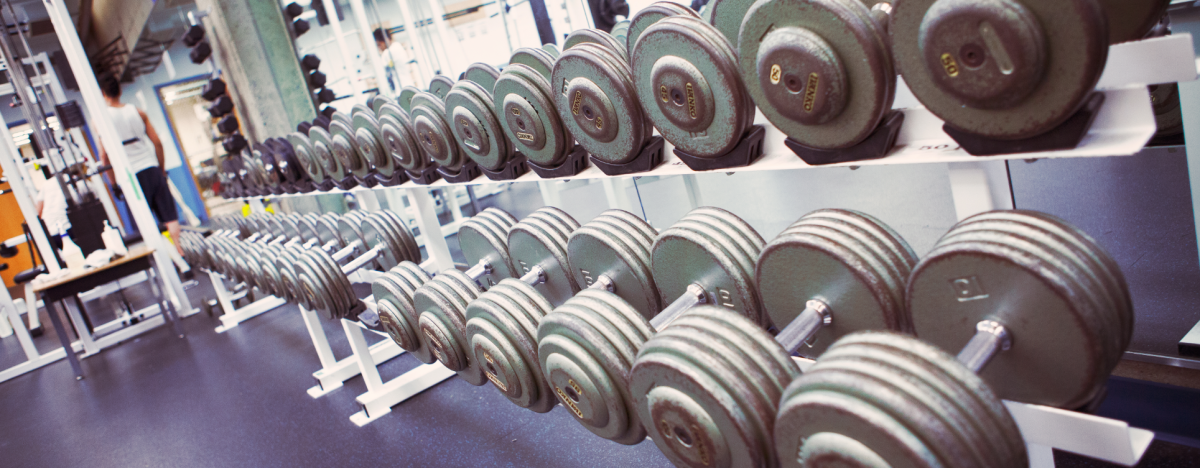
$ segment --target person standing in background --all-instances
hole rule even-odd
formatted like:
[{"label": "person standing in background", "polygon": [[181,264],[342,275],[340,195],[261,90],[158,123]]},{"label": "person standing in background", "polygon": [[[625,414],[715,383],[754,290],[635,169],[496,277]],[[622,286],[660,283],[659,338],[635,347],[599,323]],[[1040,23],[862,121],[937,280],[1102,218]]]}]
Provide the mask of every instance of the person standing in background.
[{"label": "person standing in background", "polygon": [[73,238],[69,219],[67,215],[67,203],[61,187],[56,179],[51,178],[44,181],[35,199],[35,207],[50,236],[49,240],[53,249],[62,250],[62,242],[61,235],[65,234]]},{"label": "person standing in background", "polygon": [[405,86],[411,86],[415,81],[412,76],[410,64],[412,60],[405,46],[398,42],[392,41],[383,28],[376,28],[373,33],[376,44],[381,53],[387,75],[388,84],[394,92],[398,92]]},{"label": "person standing in background", "polygon": [[[130,170],[135,173],[142,191],[151,210],[159,222],[165,225],[176,248],[182,257],[183,252],[178,242],[180,231],[177,208],[170,192],[165,170],[165,158],[163,145],[144,111],[132,105],[120,103],[121,89],[119,80],[115,76],[107,75],[100,79],[100,86],[108,106],[107,110],[127,155]],[[108,156],[103,145],[100,145],[100,157],[102,165],[109,165]]]}]

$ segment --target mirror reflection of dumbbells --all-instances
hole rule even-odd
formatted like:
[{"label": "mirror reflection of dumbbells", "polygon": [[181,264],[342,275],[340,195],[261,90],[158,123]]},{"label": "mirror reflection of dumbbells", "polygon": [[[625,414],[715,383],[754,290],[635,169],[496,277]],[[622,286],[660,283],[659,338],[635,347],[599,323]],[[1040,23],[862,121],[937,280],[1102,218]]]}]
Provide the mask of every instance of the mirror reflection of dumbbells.
[{"label": "mirror reflection of dumbbells", "polygon": [[[599,436],[624,444],[636,444],[645,439],[646,433],[629,390],[629,378],[632,364],[643,344],[660,330],[669,330],[682,313],[704,303],[716,303],[733,309],[759,323],[766,322],[754,286],[754,261],[764,242],[748,224],[730,213],[716,208],[698,208],[658,235],[644,222],[620,226],[617,222],[592,230],[595,236],[629,251],[624,257],[636,260],[606,271],[625,269],[616,279],[615,294],[598,289],[588,289],[569,300],[543,319],[538,331],[538,354],[543,373],[553,386],[555,395],[579,422]],[[575,270],[585,261],[603,261],[603,257],[581,246],[579,261],[572,249],[570,262]],[[641,283],[657,291],[657,297],[636,293],[639,287],[622,287],[638,277],[645,278]],[[605,269],[597,268],[588,272],[604,274]]]}]

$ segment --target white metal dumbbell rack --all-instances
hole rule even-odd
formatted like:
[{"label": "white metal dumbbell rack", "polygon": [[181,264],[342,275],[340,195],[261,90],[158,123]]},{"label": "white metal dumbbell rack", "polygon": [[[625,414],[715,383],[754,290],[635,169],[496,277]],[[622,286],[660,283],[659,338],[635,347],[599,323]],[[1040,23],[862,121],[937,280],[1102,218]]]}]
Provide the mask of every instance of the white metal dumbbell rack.
[{"label": "white metal dumbbell rack", "polygon": [[[967,154],[942,129],[942,122],[918,104],[905,87],[898,94],[896,107],[907,114],[895,148],[883,159],[833,165],[850,166],[945,163],[949,165],[951,190],[958,218],[963,219],[981,212],[1004,207],[1006,185],[989,180],[986,165],[1003,160],[1124,156],[1133,155],[1145,146],[1156,130],[1147,89],[1148,84],[1195,81],[1198,74],[1191,36],[1186,33],[1116,45],[1111,48],[1107,67],[1097,87],[1107,97],[1085,140],[1075,149],[978,158]],[[1126,466],[1135,466],[1153,439],[1153,432],[1130,427],[1124,422],[1042,406],[1005,402],[1017,421],[1028,446],[1032,467],[1054,467],[1052,448],[1068,451]],[[702,204],[692,171],[674,156],[669,142],[664,152],[665,163],[650,172],[616,177],[608,177],[593,166],[572,179],[602,179],[610,206],[624,208],[632,206],[621,188],[633,177],[683,175],[689,201],[694,207]],[[798,170],[810,168],[782,145],[783,135],[760,116],[757,122],[768,127],[763,157],[752,166],[727,170],[733,172]],[[515,182],[538,182],[546,204],[556,205],[559,201],[555,182],[542,180],[530,172]],[[427,188],[408,183],[399,187],[413,193],[452,185],[441,179]],[[352,193],[367,193],[381,189],[355,188]],[[481,178],[467,184],[490,184],[495,183]]]}]

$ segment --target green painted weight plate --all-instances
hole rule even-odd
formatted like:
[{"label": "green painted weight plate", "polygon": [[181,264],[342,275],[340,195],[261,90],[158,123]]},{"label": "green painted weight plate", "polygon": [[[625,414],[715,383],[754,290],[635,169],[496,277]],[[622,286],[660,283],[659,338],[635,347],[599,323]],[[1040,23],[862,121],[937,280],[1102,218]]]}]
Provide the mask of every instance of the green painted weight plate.
[{"label": "green painted weight plate", "polygon": [[[629,371],[638,349],[653,332],[638,312],[614,294],[598,290],[584,290],[543,318],[538,328],[538,353],[539,365],[558,399],[579,422],[598,436],[626,445],[634,445],[645,439],[646,432],[636,415],[628,385]],[[616,322],[625,322],[623,333]]]},{"label": "green painted weight plate", "polygon": [[345,246],[342,242],[338,229],[338,215],[334,213],[326,213],[319,217],[316,224],[318,237],[320,244],[323,245],[330,243],[332,241],[336,241],[335,248],[339,249]]},{"label": "green painted weight plate", "polygon": [[413,305],[413,297],[420,286],[430,279],[427,273],[417,281],[411,281],[410,276],[396,270],[406,268],[398,266],[378,278],[372,285],[372,293],[379,307],[379,313],[381,326],[389,335],[398,346],[409,351],[420,349],[421,342],[417,334],[417,326],[418,314]]},{"label": "green painted weight plate", "polygon": [[314,240],[320,241],[320,236],[318,232],[317,224],[319,217],[313,213],[305,213],[297,222],[298,226],[305,241]]},{"label": "green painted weight plate", "polygon": [[302,169],[307,176],[315,182],[319,182],[325,179],[325,173],[319,161],[314,149],[311,141],[307,135],[297,132],[288,134],[287,138],[293,147]]},{"label": "green painted weight plate", "polygon": [[[681,11],[674,2],[660,1],[641,9],[630,18],[630,23],[626,32],[626,39],[625,41],[627,54],[632,57],[632,51],[636,47],[636,43],[645,29],[657,22],[665,18],[682,14],[687,15],[691,10]],[[690,16],[696,16],[694,12],[691,12]]]},{"label": "green painted weight plate", "polygon": [[482,167],[489,170],[499,170],[507,163],[511,146],[494,112],[491,93],[476,82],[465,80],[457,83],[446,96],[447,118],[460,149],[469,157]]},{"label": "green painted weight plate", "polygon": [[596,29],[581,29],[573,32],[566,37],[564,41],[563,50],[565,52],[578,45],[586,43],[595,44],[615,53],[624,61],[628,63],[628,55],[626,50],[623,45],[612,37],[609,33]]},{"label": "green painted weight plate", "polygon": [[444,99],[446,95],[454,84],[454,80],[443,75],[436,75],[431,81],[428,92],[436,96],[441,99]]},{"label": "green painted weight plate", "polygon": [[1081,321],[1097,335],[1100,348],[1100,357],[1107,362],[1096,365],[1101,371],[1094,385],[1097,391],[1123,352],[1117,348],[1123,334],[1119,332],[1120,313],[1113,298],[1104,291],[1092,267],[1082,264],[1074,252],[1057,240],[1046,237],[1043,232],[1008,221],[969,220],[958,224],[952,233],[938,242],[942,245],[950,245],[956,242],[992,242],[1012,247],[1037,258],[1044,269],[1064,278],[1069,288],[1078,295],[1075,299],[1085,313]]},{"label": "green painted weight plate", "polygon": [[371,171],[371,163],[365,159],[360,152],[353,124],[347,124],[341,120],[336,120],[330,123],[329,132],[331,136],[331,149],[335,157],[353,174],[358,177],[366,177]]},{"label": "green painted weight plate", "polygon": [[490,95],[499,76],[500,72],[496,67],[486,63],[477,62],[468,66],[464,74],[463,79],[476,83],[486,90]]},{"label": "green painted weight plate", "polygon": [[1114,44],[1141,39],[1162,19],[1171,3],[1171,0],[1098,0],[1105,11],[1109,28],[1109,43]]},{"label": "green painted weight plate", "polygon": [[[523,65],[535,70],[549,81],[552,72],[554,59],[542,49],[524,48],[518,48],[513,54],[510,59],[510,65]],[[505,70],[509,69],[506,66]]]},{"label": "green painted weight plate", "polygon": [[806,146],[822,149],[840,149],[856,145],[872,134],[885,114],[891,110],[896,87],[896,74],[884,34],[871,18],[866,6],[859,2],[824,0],[809,2],[787,0],[780,2],[757,2],[747,11],[739,47],[739,66],[750,94],[765,116],[786,134]]},{"label": "green painted weight plate", "polygon": [[324,129],[318,126],[313,126],[309,131],[309,136],[312,143],[313,154],[315,158],[322,166],[322,168],[327,177],[336,180],[340,180],[346,177],[346,170],[338,159],[334,155],[332,147],[333,145],[331,135]]},{"label": "green painted weight plate", "polygon": [[536,266],[541,267],[545,273],[545,282],[534,288],[552,304],[561,304],[579,291],[579,287],[569,267],[566,248],[567,240],[560,229],[532,215],[515,225],[508,233],[507,242],[511,260],[521,276]]},{"label": "green painted weight plate", "polygon": [[362,160],[359,156],[358,144],[354,139],[354,131],[352,126],[345,124],[340,120],[336,120],[329,123],[330,150],[342,167],[355,175],[365,176],[370,168],[367,162]]},{"label": "green painted weight plate", "polygon": [[478,282],[488,288],[497,284],[503,279],[518,276],[511,266],[505,242],[506,236],[505,232],[500,230],[492,221],[476,217],[463,222],[460,226],[458,233],[458,238],[463,254],[467,261],[469,266],[474,266],[482,260],[486,260],[492,269],[491,273],[479,277]]},{"label": "green painted weight plate", "polygon": [[362,219],[365,217],[356,211],[351,211],[339,218],[337,222],[338,235],[341,240],[343,247],[348,246],[355,241],[360,241],[360,245],[356,247],[349,258],[353,258],[364,254],[368,249],[365,245],[365,241],[362,230]]},{"label": "green painted weight plate", "polygon": [[404,260],[406,255],[388,231],[385,223],[391,221],[383,219],[378,213],[374,213],[364,218],[361,227],[365,248],[369,250],[377,246],[382,246],[381,251],[375,262],[381,270],[388,270],[394,267]]},{"label": "green painted weight plate", "polygon": [[713,28],[698,18],[680,15],[662,20],[645,29],[632,52],[632,68],[635,86],[647,116],[664,137],[682,151],[698,157],[713,157],[729,153],[740,141],[742,136],[753,121],[753,115],[744,108],[753,105],[747,97],[744,84],[735,64],[732,51],[725,43],[715,41],[697,30]]},{"label": "green painted weight plate", "polygon": [[396,169],[396,165],[390,153],[384,146],[380,123],[372,111],[363,111],[355,114],[353,118],[356,145],[361,157],[369,163],[377,173],[384,177],[391,177]]},{"label": "green painted weight plate", "polygon": [[646,120],[633,87],[628,67],[622,68],[612,65],[614,61],[603,57],[603,49],[595,45],[581,44],[563,53],[556,62],[551,83],[555,86],[555,106],[567,129],[590,154],[606,162],[616,164],[626,163],[637,156],[647,138],[651,136],[646,130]]},{"label": "green painted weight plate", "polygon": [[350,117],[352,122],[354,115],[364,112],[368,113],[373,115],[374,113],[372,109],[368,105],[362,104],[356,104],[352,106]]},{"label": "green painted weight plate", "polygon": [[739,33],[743,21],[755,0],[713,0],[706,5],[705,20],[714,26],[734,47],[738,47]]},{"label": "green painted weight plate", "polygon": [[414,96],[423,91],[418,88],[411,86],[406,86],[401,89],[396,102],[397,105],[406,112],[411,112],[411,102]]},{"label": "green painted weight plate", "polygon": [[515,279],[505,279],[498,285],[482,295],[467,307],[467,334],[474,358],[484,370],[486,376],[498,390],[518,406],[540,413],[549,412],[557,401],[540,368],[537,355],[537,327],[542,317],[551,312],[553,306],[531,287]]},{"label": "green painted weight plate", "polygon": [[[884,249],[880,246],[871,246],[869,236],[875,233],[860,232],[857,238],[839,232],[825,222],[820,211],[801,218],[763,249],[756,267],[756,278],[764,306],[775,327],[781,330],[794,320],[803,309],[802,304],[809,300],[820,300],[831,308],[833,321],[819,331],[799,352],[802,356],[815,358],[840,337],[860,330],[883,329],[906,331],[911,328],[903,299],[904,287],[912,266],[886,268],[875,251]],[[844,212],[852,217],[859,213]]]},{"label": "green painted weight plate", "polygon": [[421,261],[421,254],[420,249],[410,229],[401,217],[389,209],[382,212],[393,220],[391,227],[395,231],[396,237],[402,241],[406,246],[408,260],[415,263]]},{"label": "green painted weight plate", "polygon": [[493,220],[506,231],[516,224],[519,221],[509,213],[501,209],[493,207],[482,210],[480,215]]},{"label": "green painted weight plate", "polygon": [[392,98],[379,94],[377,94],[369,100],[370,105],[369,107],[373,112],[374,114],[378,115],[381,107],[385,104],[395,104],[395,102]]},{"label": "green painted weight plate", "polygon": [[648,320],[659,312],[662,306],[651,270],[650,250],[653,240],[632,227],[630,218],[644,224],[646,223],[631,215],[627,218],[622,218],[617,210],[608,210],[572,232],[567,245],[569,264],[577,282],[583,288],[590,287],[600,276],[607,276],[614,284],[613,292],[627,302]]},{"label": "green painted weight plate", "polygon": [[1120,329],[1124,331],[1124,336],[1119,347],[1125,349],[1132,337],[1133,325],[1133,307],[1125,278],[1118,265],[1106,251],[1092,238],[1077,228],[1056,217],[1041,212],[1022,210],[987,212],[971,219],[998,219],[1018,222],[1045,231],[1060,241],[1070,245],[1073,250],[1082,256],[1094,273],[1100,275],[1104,290],[1111,295],[1121,313]]},{"label": "green painted weight plate", "polygon": [[325,295],[330,298],[326,303],[327,309],[320,311],[325,314],[327,319],[334,320],[345,317],[346,313],[357,298],[352,297],[353,291],[348,279],[334,260],[327,254],[318,250],[307,250],[302,253],[308,257],[319,275],[323,275],[324,280],[317,286],[322,288]]},{"label": "green painted weight plate", "polygon": [[[754,283],[752,266],[759,253],[738,245],[734,238],[762,238],[743,222],[738,226],[703,223],[703,218],[710,215],[695,210],[670,228],[660,233],[652,248],[652,266],[655,281],[664,304],[668,304],[685,293],[689,285],[698,283],[705,291],[709,303],[736,310],[765,327],[769,319],[763,314]],[[714,207],[700,210],[716,210]]]},{"label": "green painted weight plate", "polygon": [[[935,403],[927,405],[931,412],[959,424],[958,431],[962,434],[970,448],[984,453],[982,459],[996,461],[995,466],[1008,466],[1024,457],[1023,443],[1018,439],[1018,446],[993,439],[992,434],[1016,433],[1015,427],[1009,428],[1003,423],[1013,424],[1006,412],[997,413],[995,408],[983,403],[979,395],[965,384],[948,375],[938,366],[930,363],[924,358],[888,346],[860,339],[853,342],[839,343],[837,348],[822,355],[820,360],[823,365],[839,360],[850,360],[860,363],[869,363],[879,369],[881,374],[886,373],[894,376],[890,381],[902,384],[907,383],[924,387],[922,398],[935,399]],[[972,374],[975,383],[984,384]],[[1003,406],[994,401],[999,410],[1003,411]],[[956,362],[947,362],[951,364],[961,366]],[[942,357],[950,357],[941,352]]]},{"label": "green painted weight plate", "polygon": [[616,23],[611,29],[610,34],[622,45],[626,46],[628,51],[627,39],[628,31],[631,23],[629,19],[625,19]]},{"label": "green painted weight plate", "polygon": [[1057,127],[1076,112],[1093,89],[1105,65],[1108,49],[1109,33],[1100,3],[1094,0],[1070,0],[1050,2],[1009,0],[978,4],[971,2],[938,2],[934,0],[907,0],[895,4],[890,31],[897,68],[916,97],[932,112],[954,128],[995,139],[1020,139],[1039,135]]},{"label": "green painted weight plate", "polygon": [[543,50],[550,54],[556,60],[561,54],[561,52],[557,45],[553,43],[547,43],[542,46],[542,50]]},{"label": "green painted weight plate", "polygon": [[391,155],[398,165],[407,170],[417,172],[423,170],[430,165],[429,158],[424,155],[417,141],[416,135],[413,129],[413,121],[409,114],[398,106],[389,103],[381,107],[379,115],[381,136],[384,147]]},{"label": "green painted weight plate", "polygon": [[340,122],[349,127],[352,127],[352,120],[350,116],[346,114],[339,111],[335,111],[330,118],[332,122]]},{"label": "green painted weight plate", "polygon": [[461,153],[458,145],[449,127],[445,105],[441,98],[429,93],[421,93],[413,97],[411,114],[413,121],[413,131],[417,139],[418,145],[432,161],[452,172],[457,172],[467,160]]},{"label": "green painted weight plate", "polygon": [[515,143],[516,148],[532,162],[547,167],[557,166],[565,159],[567,148],[571,143],[555,107],[548,80],[537,80],[537,71],[520,64],[513,64],[506,68],[496,83],[493,105],[509,140]]},{"label": "green painted weight plate", "polygon": [[[756,338],[745,336],[741,341],[770,342],[770,336],[757,325],[731,311],[713,306],[699,306],[682,315],[666,328],[645,343],[631,372],[630,391],[635,400],[639,417],[660,450],[677,466],[774,466],[779,464],[771,450],[772,421],[782,388],[763,372],[764,356],[753,358],[721,337],[736,335],[763,335]],[[776,344],[776,354],[785,354]],[[740,326],[727,325],[742,320]],[[792,364],[791,374],[798,373]]]},{"label": "green painted weight plate", "polygon": [[448,368],[455,371],[467,382],[477,386],[484,384],[487,380],[478,364],[471,356],[465,334],[466,311],[467,303],[475,300],[481,292],[474,286],[474,282],[457,270],[446,270],[422,287],[443,288],[443,294],[458,294],[453,307],[438,307],[422,310],[419,321],[420,332],[440,362]]},{"label": "green painted weight plate", "polygon": [[[913,316],[914,329],[919,337],[953,353],[959,351],[974,334],[975,324],[986,318],[1005,324],[1013,338],[1014,348],[997,355],[981,372],[981,376],[1005,399],[1062,407],[1077,407],[1091,400],[1100,375],[1104,375],[1101,337],[1094,335],[1097,326],[1082,292],[1072,287],[1072,280],[1061,272],[1046,269],[1044,261],[1036,255],[1005,244],[975,241],[957,241],[945,246],[937,245],[915,268],[907,287],[908,307]],[[1039,366],[1029,366],[1028,362],[1038,362]]]}]

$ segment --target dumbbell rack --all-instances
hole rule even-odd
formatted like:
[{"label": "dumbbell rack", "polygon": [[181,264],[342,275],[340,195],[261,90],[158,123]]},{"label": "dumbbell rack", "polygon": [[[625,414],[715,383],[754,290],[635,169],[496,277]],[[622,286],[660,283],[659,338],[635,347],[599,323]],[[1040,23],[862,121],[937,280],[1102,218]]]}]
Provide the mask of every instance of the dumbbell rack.
[{"label": "dumbbell rack", "polygon": [[[942,121],[920,106],[904,85],[898,92],[895,107],[905,113],[905,123],[891,152],[883,159],[835,164],[831,167],[943,163],[949,165],[952,194],[959,220],[996,207],[980,163],[990,161],[1121,156],[1133,155],[1145,146],[1156,130],[1147,88],[1149,84],[1194,81],[1198,75],[1191,35],[1177,34],[1170,36],[1120,44],[1111,47],[1106,70],[1096,88],[1106,97],[1092,126],[1079,146],[1070,150],[990,156],[985,159],[969,155],[942,130]],[[1126,466],[1133,466],[1139,461],[1153,439],[1153,432],[1129,427],[1125,422],[1041,406],[1005,401],[1016,421],[1029,448],[1031,467],[1054,467],[1052,448],[1064,450]],[[725,170],[729,172],[780,171],[813,168],[796,157],[783,143],[784,135],[758,114],[756,121],[767,129],[762,158],[751,166]],[[612,179],[648,176],[683,176],[693,205],[698,205],[699,195],[694,185],[694,173],[674,155],[668,142],[663,164],[648,172],[610,177],[592,166],[571,179],[603,179],[607,188]],[[428,186],[415,186],[411,182],[397,187],[415,193],[454,184],[440,180]],[[514,182],[548,182],[528,172]],[[365,410],[356,422],[364,424],[380,415]],[[552,191],[542,190],[549,203],[558,195]],[[489,184],[490,180],[479,178],[464,184]],[[355,188],[353,192],[369,192],[376,189]],[[304,196],[315,195],[302,193],[274,197]],[[365,354],[357,344],[356,354]]]}]

